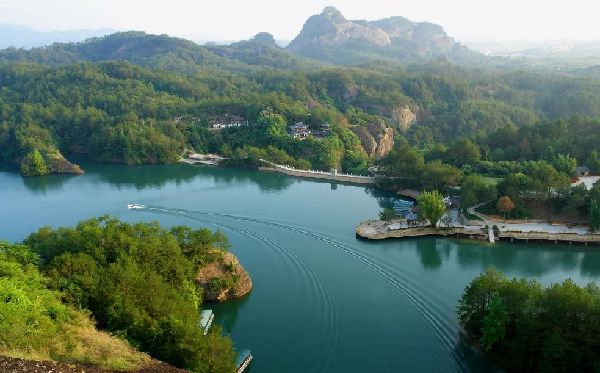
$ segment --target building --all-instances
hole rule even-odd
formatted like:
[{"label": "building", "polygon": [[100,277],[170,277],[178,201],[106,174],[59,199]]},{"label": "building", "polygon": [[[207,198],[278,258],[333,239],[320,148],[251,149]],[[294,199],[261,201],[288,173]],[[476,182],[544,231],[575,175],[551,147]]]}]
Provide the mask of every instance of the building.
[{"label": "building", "polygon": [[302,139],[306,138],[312,134],[313,133],[309,130],[309,126],[302,122],[298,122],[291,126],[290,125],[289,132],[290,136],[291,136],[296,139]]},{"label": "building", "polygon": [[590,174],[591,172],[589,168],[584,166],[581,166],[576,168],[576,174],[578,177],[585,176],[590,176]]},{"label": "building", "polygon": [[210,127],[215,130],[218,130],[226,128],[233,128],[247,126],[249,125],[249,122],[243,117],[236,115],[232,115],[227,114],[214,118],[210,122]]}]

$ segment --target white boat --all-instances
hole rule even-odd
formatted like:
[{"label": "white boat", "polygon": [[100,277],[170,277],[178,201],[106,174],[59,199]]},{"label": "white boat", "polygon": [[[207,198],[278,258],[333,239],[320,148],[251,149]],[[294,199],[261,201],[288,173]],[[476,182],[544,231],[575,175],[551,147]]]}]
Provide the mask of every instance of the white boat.
[{"label": "white boat", "polygon": [[129,209],[142,209],[146,207],[144,205],[136,204],[128,204],[127,207]]}]

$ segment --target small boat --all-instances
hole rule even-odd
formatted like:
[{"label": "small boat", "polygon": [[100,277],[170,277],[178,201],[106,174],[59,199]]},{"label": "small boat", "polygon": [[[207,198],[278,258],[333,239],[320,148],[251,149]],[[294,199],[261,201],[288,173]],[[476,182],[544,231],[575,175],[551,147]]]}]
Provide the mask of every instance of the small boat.
[{"label": "small boat", "polygon": [[240,373],[244,372],[247,367],[250,363],[252,361],[253,357],[250,350],[242,350],[238,355],[236,359],[236,364],[237,368],[236,373]]},{"label": "small boat", "polygon": [[146,207],[144,205],[136,204],[128,204],[127,207],[129,209],[142,209]]},{"label": "small boat", "polygon": [[205,336],[208,332],[212,324],[214,317],[214,313],[210,310],[205,310],[201,311],[200,325],[203,329],[204,330],[204,334]]}]

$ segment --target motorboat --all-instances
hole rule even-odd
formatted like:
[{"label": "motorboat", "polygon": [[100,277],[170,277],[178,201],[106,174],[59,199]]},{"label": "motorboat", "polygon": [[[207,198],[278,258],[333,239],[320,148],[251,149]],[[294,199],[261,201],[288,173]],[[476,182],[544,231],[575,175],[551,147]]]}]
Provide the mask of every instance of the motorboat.
[{"label": "motorboat", "polygon": [[136,204],[128,204],[127,207],[129,209],[142,209],[146,207],[144,205]]}]

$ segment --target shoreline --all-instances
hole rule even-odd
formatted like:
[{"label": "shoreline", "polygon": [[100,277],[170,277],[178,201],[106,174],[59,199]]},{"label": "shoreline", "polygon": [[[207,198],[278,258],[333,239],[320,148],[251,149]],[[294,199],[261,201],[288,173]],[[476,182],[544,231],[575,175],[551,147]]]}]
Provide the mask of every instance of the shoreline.
[{"label": "shoreline", "polygon": [[[265,160],[261,159],[263,163],[269,165],[256,168],[258,171],[267,172],[281,173],[286,175],[300,178],[311,179],[325,180],[349,184],[368,186],[375,186],[375,177],[347,174],[338,174],[336,169],[329,172],[313,170],[303,170],[276,164]],[[213,155],[195,155],[185,158],[181,158],[178,162],[190,165],[200,165],[222,167],[220,163],[226,158]]]},{"label": "shoreline", "polygon": [[[443,228],[421,227],[414,227],[398,229],[389,229],[389,224],[385,222],[377,220],[371,220],[360,223],[356,228],[356,237],[368,240],[402,239],[420,237],[444,237],[465,238],[488,242],[488,230],[484,227],[461,227]],[[553,233],[545,232],[499,231],[494,234],[494,242],[519,242],[532,243],[537,242],[555,244],[565,244],[600,245],[600,234]]]}]

